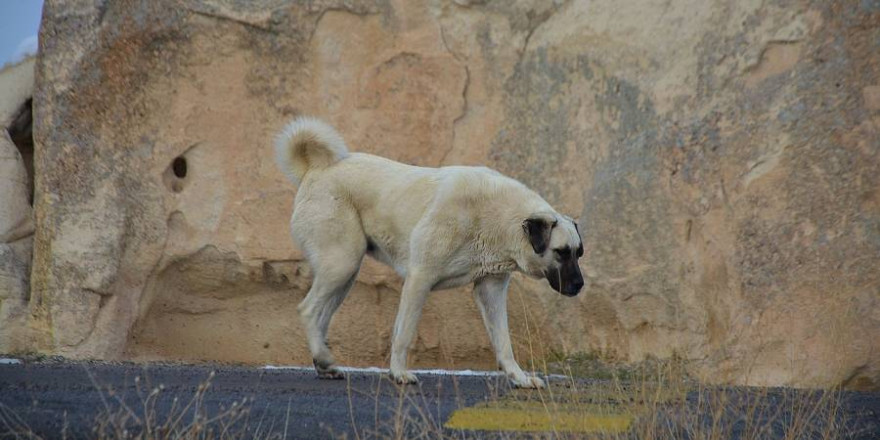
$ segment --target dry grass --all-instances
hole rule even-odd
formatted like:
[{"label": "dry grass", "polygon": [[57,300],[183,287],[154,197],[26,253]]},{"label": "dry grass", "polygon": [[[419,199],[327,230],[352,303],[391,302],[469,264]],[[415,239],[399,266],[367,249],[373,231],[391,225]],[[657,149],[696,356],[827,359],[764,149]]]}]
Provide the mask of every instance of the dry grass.
[{"label": "dry grass", "polygon": [[[419,402],[417,396],[402,389],[391,420],[377,420],[374,427],[358,427],[358,438],[429,438],[436,439],[486,437],[497,438],[573,438],[670,440],[689,439],[721,440],[732,439],[838,439],[848,437],[846,420],[841,411],[841,393],[837,390],[804,390],[738,387],[734,388],[710,387],[696,383],[688,378],[680,362],[654,362],[651,367],[629,370],[625,381],[618,378],[591,380],[569,376],[563,380],[556,380],[545,390],[513,390],[503,396],[492,396],[480,407],[495,410],[511,410],[513,414],[526,412],[547,415],[539,418],[546,424],[541,432],[525,431],[482,433],[444,428],[436,416],[423,412],[424,402]],[[618,433],[615,416],[631,416],[632,424],[628,430]],[[595,419],[603,417],[611,421],[606,431]],[[582,427],[572,427],[572,418],[584,420]],[[514,419],[509,426],[518,426]],[[486,410],[485,415],[497,414]]]},{"label": "dry grass", "polygon": [[[413,387],[397,385],[388,378],[373,382],[373,388],[367,391],[354,390],[349,380],[347,388],[349,395],[349,410],[351,415],[352,429],[357,440],[378,438],[399,439],[422,439],[447,438],[443,425],[443,419],[439,399],[434,402],[429,401],[424,394],[415,392]],[[373,400],[373,418],[371,426],[357,426],[353,415],[352,398],[353,393]],[[464,406],[457,388],[455,394],[458,398],[458,406]],[[386,390],[392,390],[393,399],[381,399],[388,394]],[[443,385],[442,381],[437,382],[439,396]],[[453,386],[458,387],[457,381],[453,381]],[[391,417],[382,417],[390,413]],[[336,438],[347,438],[343,435]]]},{"label": "dry grass", "polygon": [[[513,390],[507,393],[489,396],[481,406],[486,417],[495,414],[537,413],[543,417],[533,417],[524,424],[510,419],[510,426],[539,426],[542,431],[478,432],[445,428],[436,418],[419,411],[414,413],[401,403],[409,400],[409,408],[419,408],[419,403],[402,389],[392,423],[377,421],[375,428],[359,430],[359,438],[468,438],[481,437],[504,438],[581,438],[667,440],[692,439],[706,440],[811,439],[834,440],[848,437],[848,426],[841,405],[842,392],[838,389],[822,390],[800,390],[783,388],[731,387],[712,387],[695,381],[687,374],[686,361],[676,357],[668,360],[650,360],[634,365],[611,362],[593,354],[576,354],[546,353],[531,334],[533,318],[523,303],[525,317],[525,334],[518,343],[527,353],[529,369],[558,377],[546,390]],[[622,433],[612,416],[629,416],[633,423]],[[594,420],[604,418],[612,421],[604,427]],[[573,426],[572,419],[582,419],[582,426]]]},{"label": "dry grass", "polygon": [[[707,386],[690,379],[683,360],[649,361],[634,366],[616,364],[591,355],[555,355],[527,363],[530,368],[554,377],[546,390],[510,390],[490,385],[486,401],[480,404],[486,416],[499,418],[497,425],[517,426],[519,414],[533,414],[522,426],[539,427],[542,431],[480,432],[444,427],[447,422],[439,400],[432,400],[425,395],[440,395],[444,387],[451,387],[459,408],[466,406],[457,380],[425,381],[422,387],[437,386],[436,390],[397,386],[388,380],[375,380],[368,390],[347,385],[350,420],[354,435],[327,431],[330,436],[342,438],[436,439],[481,437],[508,438],[689,439],[836,439],[848,437],[846,419],[841,410],[841,392],[837,390],[805,390]],[[134,392],[120,393],[102,385],[90,374],[94,387],[101,392],[102,410],[96,415],[90,439],[262,439],[285,438],[289,433],[290,407],[282,420],[251,419],[253,400],[247,398],[222,405],[205,398],[211,389],[212,373],[186,399],[171,395],[162,384],[154,385],[139,377],[135,379]],[[0,429],[10,433],[6,438],[38,438],[17,415],[0,405]],[[358,425],[354,405],[363,405],[364,400],[372,401],[374,418],[366,426]],[[626,419],[626,430],[620,431],[620,418]],[[66,437],[66,426],[57,437]]]},{"label": "dry grass", "polygon": [[[702,385],[688,378],[682,361],[652,362],[622,369],[614,366],[602,368],[611,377],[593,378],[578,377],[571,372],[581,371],[577,361],[559,362],[558,357],[543,363],[545,373],[557,373],[546,390],[500,390],[490,387],[490,394],[481,406],[490,410],[487,414],[515,414],[525,412],[546,416],[542,432],[510,432],[482,433],[446,428],[439,401],[432,401],[413,388],[400,387],[387,380],[374,381],[371,389],[356,389],[348,384],[350,420],[357,440],[377,438],[403,439],[408,438],[434,439],[486,437],[503,438],[692,439],[836,439],[846,437],[846,420],[840,410],[841,392],[833,391],[758,388],[721,388]],[[94,386],[101,391],[102,411],[96,416],[91,437],[101,439],[198,439],[285,438],[288,433],[289,415],[282,420],[250,420],[252,400],[244,399],[219,406],[206,400],[213,377],[212,372],[187,399],[170,396],[162,385],[150,385],[139,377],[135,379],[135,398],[129,393],[127,398],[92,379]],[[631,420],[626,431],[603,430],[603,425],[594,423],[588,433],[572,425],[572,421],[624,415]],[[0,405],[0,427],[11,433],[8,438],[37,438],[21,419]],[[374,418],[367,426],[356,426],[353,403],[355,395],[372,399]],[[437,381],[436,387],[452,386],[459,407],[464,406],[457,380]],[[328,431],[331,436],[346,437],[333,432]]]},{"label": "dry grass", "polygon": [[[135,391],[138,399],[134,407],[111,389],[101,395],[104,409],[96,418],[93,430],[96,439],[142,439],[146,440],[159,439],[231,439],[242,438],[246,418],[249,414],[248,402],[246,398],[240,402],[235,401],[212,412],[205,403],[205,397],[215,373],[211,372],[206,380],[199,385],[195,393],[187,401],[182,401],[177,397],[172,397],[171,408],[165,415],[160,417],[156,407],[164,391],[164,385],[152,387],[145,386],[140,377],[135,377]],[[102,388],[91,378],[97,389]]]},{"label": "dry grass", "polygon": [[[250,416],[253,402],[247,398],[214,407],[205,400],[215,373],[213,371],[201,382],[193,394],[185,398],[167,395],[164,385],[151,386],[139,376],[134,378],[135,398],[128,398],[111,388],[100,385],[90,371],[86,370],[101,399],[102,408],[95,417],[89,438],[100,439],[170,440],[245,439],[270,439],[286,438],[290,414],[283,420],[251,420]],[[7,433],[0,438],[31,439],[42,439],[20,417],[0,404],[0,425]],[[54,437],[66,438],[70,435],[66,426]],[[159,406],[168,406],[168,410],[158,410]]]},{"label": "dry grass", "polygon": [[[501,399],[490,400],[485,406],[492,408],[512,408],[545,414],[550,424],[543,432],[519,432],[497,435],[500,438],[571,438],[634,439],[704,439],[708,440],[737,439],[838,439],[847,437],[848,431],[845,414],[841,411],[841,390],[799,390],[786,388],[714,387],[698,383],[687,376],[684,360],[675,359],[667,361],[651,361],[635,366],[606,365],[600,368],[599,378],[572,374],[585,369],[578,362],[557,364],[553,370],[547,367],[553,363],[543,362],[543,373],[562,373],[565,379],[557,379],[545,390],[513,390]],[[626,432],[616,432],[612,424],[607,431],[593,423],[590,432],[571,431],[570,415],[584,419],[617,415],[631,416],[633,423]],[[436,438],[458,437],[467,433],[434,431]],[[586,356],[592,365],[588,370],[595,368],[597,361],[593,356]]]}]

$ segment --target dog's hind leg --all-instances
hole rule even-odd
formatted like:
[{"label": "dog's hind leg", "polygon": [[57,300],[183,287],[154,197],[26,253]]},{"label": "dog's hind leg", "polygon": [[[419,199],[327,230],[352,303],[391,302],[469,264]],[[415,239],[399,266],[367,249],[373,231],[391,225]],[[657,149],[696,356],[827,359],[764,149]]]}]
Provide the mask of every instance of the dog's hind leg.
[{"label": "dog's hind leg", "polygon": [[335,366],[335,361],[326,343],[327,333],[332,316],[344,300],[353,285],[367,246],[366,238],[363,232],[357,212],[345,203],[340,202],[336,196],[314,188],[306,187],[301,190],[315,201],[297,204],[291,222],[291,230],[295,239],[307,257],[314,275],[313,283],[306,297],[298,306],[299,315],[307,334],[308,344],[319,378],[343,378],[342,374]]},{"label": "dog's hind leg", "polygon": [[495,350],[497,359],[502,369],[515,386],[522,388],[544,388],[544,382],[539,378],[525,374],[515,360],[509,334],[507,308],[507,293],[510,274],[485,277],[475,283],[474,294],[478,306],[480,310],[492,344]]},{"label": "dog's hind leg", "polygon": [[359,254],[329,252],[325,251],[313,266],[315,277],[311,288],[305,299],[301,302],[298,308],[301,320],[307,332],[308,344],[317,373],[322,378],[338,379],[343,377],[341,373],[335,366],[335,360],[326,343],[327,333],[332,316],[345,298],[354,283],[363,253]]}]

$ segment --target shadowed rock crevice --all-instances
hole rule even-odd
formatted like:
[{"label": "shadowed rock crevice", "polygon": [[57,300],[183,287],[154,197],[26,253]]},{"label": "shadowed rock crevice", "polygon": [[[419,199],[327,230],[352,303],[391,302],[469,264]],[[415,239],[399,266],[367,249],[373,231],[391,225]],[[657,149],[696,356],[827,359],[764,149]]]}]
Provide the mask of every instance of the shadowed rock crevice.
[{"label": "shadowed rock crevice", "polygon": [[7,127],[10,138],[17,148],[22,159],[27,172],[28,202],[33,206],[34,188],[34,152],[32,98],[28,98],[21,106]]}]

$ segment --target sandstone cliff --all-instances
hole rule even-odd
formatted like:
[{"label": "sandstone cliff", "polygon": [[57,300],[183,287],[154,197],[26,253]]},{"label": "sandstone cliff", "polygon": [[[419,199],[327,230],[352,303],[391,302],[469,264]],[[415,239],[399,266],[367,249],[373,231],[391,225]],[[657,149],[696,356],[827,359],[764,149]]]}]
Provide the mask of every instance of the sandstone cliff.
[{"label": "sandstone cliff", "polygon": [[[26,348],[77,357],[205,359],[306,364],[310,361],[294,308],[309,286],[309,270],[286,231],[295,191],[274,168],[270,138],[289,119],[302,113],[322,117],[339,128],[352,148],[419,165],[478,164],[493,167],[532,186],[565,213],[580,219],[587,255],[581,264],[591,283],[577,299],[561,298],[542,282],[515,277],[509,302],[518,356],[540,358],[549,351],[599,351],[625,360],[678,355],[690,360],[693,372],[709,382],[878,388],[880,371],[880,9],[871,2],[837,1],[471,1],[133,1],[46,1],[35,89],[36,234],[29,294],[25,295],[26,319],[8,320],[4,299],[0,350],[12,348],[7,329],[26,328]],[[388,270],[370,261],[330,328],[330,342],[343,364],[385,364],[400,280]],[[423,316],[413,358],[417,364],[491,368],[494,360],[468,288],[434,294]]]},{"label": "sandstone cliff", "polygon": [[33,75],[35,61],[32,57],[0,69],[0,138],[0,350],[7,351],[27,349],[31,343],[27,331],[27,312],[30,293],[29,282],[34,230],[33,210],[31,206],[33,187],[33,146],[31,129],[32,125],[30,98],[33,93]]}]

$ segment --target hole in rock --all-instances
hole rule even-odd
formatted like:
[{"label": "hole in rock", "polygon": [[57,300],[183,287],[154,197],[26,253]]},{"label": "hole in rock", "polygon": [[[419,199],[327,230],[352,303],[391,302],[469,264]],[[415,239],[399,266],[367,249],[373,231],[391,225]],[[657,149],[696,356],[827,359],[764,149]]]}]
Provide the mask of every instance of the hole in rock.
[{"label": "hole in rock", "polygon": [[178,178],[182,179],[186,177],[187,173],[187,162],[185,158],[180,156],[173,160],[172,164],[172,168],[174,175]]}]

